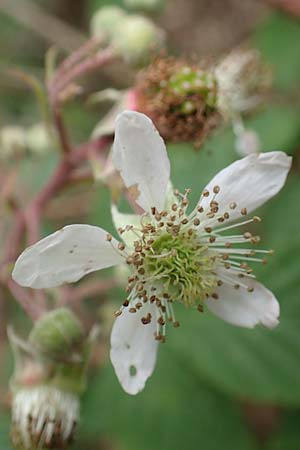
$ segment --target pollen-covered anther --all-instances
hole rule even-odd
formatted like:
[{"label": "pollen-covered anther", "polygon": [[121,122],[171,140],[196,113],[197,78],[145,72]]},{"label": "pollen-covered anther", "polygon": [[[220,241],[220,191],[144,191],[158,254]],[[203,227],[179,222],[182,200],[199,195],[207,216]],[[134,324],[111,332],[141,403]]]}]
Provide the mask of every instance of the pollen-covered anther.
[{"label": "pollen-covered anther", "polygon": [[151,313],[148,313],[146,316],[141,318],[141,322],[145,325],[149,324],[150,322],[151,324],[152,317]]}]

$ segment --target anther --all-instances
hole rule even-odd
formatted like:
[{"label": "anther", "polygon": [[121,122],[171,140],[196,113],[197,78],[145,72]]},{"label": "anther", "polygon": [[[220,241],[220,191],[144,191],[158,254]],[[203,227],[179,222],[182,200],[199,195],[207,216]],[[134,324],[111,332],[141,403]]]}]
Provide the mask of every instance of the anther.
[{"label": "anther", "polygon": [[261,222],[261,218],[258,216],[254,216],[253,218],[253,222],[256,223],[257,223]]},{"label": "anther", "polygon": [[114,312],[114,316],[117,317],[121,315],[122,313],[122,311],[120,310],[118,310]]},{"label": "anther", "polygon": [[186,218],[184,219],[180,222],[184,225],[186,225],[188,223],[188,219]]},{"label": "anther", "polygon": [[125,247],[124,243],[119,243],[118,245],[118,249],[122,251],[126,248]]},{"label": "anther", "polygon": [[242,208],[240,212],[241,212],[241,215],[247,215],[247,209],[246,208]]},{"label": "anther", "polygon": [[212,292],[211,297],[215,299],[219,299],[219,295],[217,293],[213,293]]},{"label": "anther", "polygon": [[129,312],[132,313],[136,313],[137,309],[136,311],[136,308],[133,307],[129,309]]},{"label": "anther", "polygon": [[236,202],[232,202],[229,204],[229,208],[231,209],[235,209],[237,206]]},{"label": "anther", "polygon": [[106,236],[106,240],[109,242],[113,241],[112,240],[112,235],[111,234],[107,234]]},{"label": "anther", "polygon": [[174,321],[173,324],[174,328],[178,328],[180,325],[179,321]]},{"label": "anther", "polygon": [[200,220],[197,218],[195,218],[193,222],[193,223],[195,226],[199,226],[200,224]]},{"label": "anther", "polygon": [[127,299],[123,302],[123,306],[126,307],[128,307],[129,303],[129,300]]},{"label": "anther", "polygon": [[147,323],[148,325],[151,321],[152,317],[150,313],[148,313],[147,316],[143,317],[142,316],[141,322],[146,325]]},{"label": "anther", "polygon": [[203,313],[204,309],[202,304],[198,304],[197,308],[198,312]]},{"label": "anther", "polygon": [[197,209],[198,212],[201,213],[204,211],[203,207],[201,206],[200,205]]},{"label": "anther", "polygon": [[178,207],[178,205],[174,203],[171,208],[172,208],[172,209],[174,212],[177,211]]},{"label": "anther", "polygon": [[162,316],[160,316],[157,321],[159,325],[163,326],[164,324],[165,326],[165,321]]},{"label": "anther", "polygon": [[212,228],[210,227],[205,227],[205,231],[208,233],[211,233],[212,232]]},{"label": "anther", "polygon": [[254,291],[254,288],[252,287],[248,287],[247,290],[250,294],[251,293]]},{"label": "anther", "polygon": [[229,219],[229,217],[230,217],[228,212],[225,212],[223,216],[225,220],[226,218],[226,220]]},{"label": "anther", "polygon": [[202,193],[202,194],[204,197],[208,197],[210,194],[208,190],[204,190]]},{"label": "anther", "polygon": [[213,192],[216,194],[220,192],[220,187],[216,185],[216,186],[213,187]]}]

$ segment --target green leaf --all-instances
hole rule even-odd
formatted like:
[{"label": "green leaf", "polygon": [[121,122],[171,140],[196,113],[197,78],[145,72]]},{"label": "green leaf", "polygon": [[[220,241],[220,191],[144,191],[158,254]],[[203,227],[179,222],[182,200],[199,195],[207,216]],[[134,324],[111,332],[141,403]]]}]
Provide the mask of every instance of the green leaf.
[{"label": "green leaf", "polygon": [[241,448],[248,450],[255,448],[251,437],[241,419],[239,408],[224,397],[216,394],[205,386],[200,384],[194,374],[170,353],[166,347],[161,347],[159,363],[153,376],[148,383],[145,390],[137,396],[133,397],[123,392],[110,365],[103,369],[102,373],[97,376],[85,397],[82,412],[82,426],[79,435],[79,442],[78,449],[83,448],[87,441],[94,442],[95,438],[110,440],[115,444],[114,448],[121,448],[125,450],[152,450],[156,448],[167,450],[174,450],[186,448],[190,450],[197,450],[200,444],[206,450]]},{"label": "green leaf", "polygon": [[285,414],[279,428],[271,438],[266,450],[299,450],[300,432],[299,426],[300,414],[300,410],[292,411]]},{"label": "green leaf", "polygon": [[297,89],[300,81],[300,46],[296,44],[300,39],[300,24],[295,20],[291,20],[286,14],[274,13],[257,29],[253,39],[256,46],[261,50],[264,57],[270,64],[274,72],[274,81],[275,87],[286,90],[293,88]]}]

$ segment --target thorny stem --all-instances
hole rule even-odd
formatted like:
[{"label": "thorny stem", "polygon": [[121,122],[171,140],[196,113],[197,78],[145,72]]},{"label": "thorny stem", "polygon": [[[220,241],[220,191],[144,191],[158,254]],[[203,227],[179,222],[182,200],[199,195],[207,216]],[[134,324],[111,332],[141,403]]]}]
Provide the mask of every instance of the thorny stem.
[{"label": "thorny stem", "polygon": [[6,286],[32,320],[37,320],[47,309],[46,298],[42,292],[38,302],[33,302],[29,292],[16,284],[12,279],[7,269],[10,263],[14,262],[21,246],[24,235],[27,230],[29,245],[38,240],[41,214],[48,203],[72,178],[72,173],[82,162],[86,161],[91,151],[103,151],[111,141],[111,137],[103,137],[83,145],[76,150],[72,149],[60,110],[61,94],[63,90],[67,90],[77,78],[100,67],[116,58],[115,52],[109,48],[99,51],[93,55],[88,54],[100,43],[91,40],[67,58],[58,69],[48,87],[49,103],[52,110],[53,118],[62,150],[62,158],[46,185],[31,201],[26,207],[16,211],[15,220],[11,233],[7,240],[7,244],[4,254],[3,270],[0,274],[0,284]]},{"label": "thorny stem", "polygon": [[[28,240],[31,245],[39,239],[39,227],[41,214],[48,203],[69,181],[72,171],[83,161],[87,159],[90,149],[104,150],[111,141],[111,137],[103,137],[103,138],[84,144],[73,152],[64,156],[52,175],[48,182],[44,187],[32,200],[26,208],[17,211],[13,228],[10,235],[7,240],[7,247],[5,252],[4,263],[6,265],[14,262],[18,254],[25,232],[28,231]],[[36,320],[46,309],[45,301],[33,302],[31,297],[26,290],[17,285],[8,275],[4,270],[4,276],[1,277],[1,283],[7,286],[7,287],[32,320]]]}]

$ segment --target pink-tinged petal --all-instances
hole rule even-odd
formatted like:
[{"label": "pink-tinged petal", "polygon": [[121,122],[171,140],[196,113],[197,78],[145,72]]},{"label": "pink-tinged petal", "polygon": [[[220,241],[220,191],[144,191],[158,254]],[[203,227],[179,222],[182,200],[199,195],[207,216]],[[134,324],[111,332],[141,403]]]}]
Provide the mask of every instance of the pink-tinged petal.
[{"label": "pink-tinged petal", "polygon": [[[154,306],[148,305],[142,308],[135,313],[130,313],[126,307],[120,316],[116,318],[111,335],[111,345],[110,358],[121,386],[128,394],[135,395],[143,389],[148,378],[152,375],[156,362],[157,357],[158,343],[155,339],[154,335],[156,330],[156,312]],[[145,325],[141,322],[142,317],[147,315],[150,311],[152,315],[152,319],[150,323]]]},{"label": "pink-tinged petal", "polygon": [[[278,193],[285,183],[289,171],[291,166],[292,158],[281,152],[266,152],[268,153],[252,154],[235,162],[219,172],[204,189],[210,193],[207,197],[202,197],[200,203],[204,210],[200,217],[202,224],[212,226],[218,223],[216,219],[228,211],[229,217],[226,223],[233,221],[241,217],[241,210],[245,209],[246,213],[250,213]],[[211,202],[213,198],[218,202],[218,211],[213,219],[206,218],[205,213],[209,212]],[[236,205],[235,209],[229,208],[232,203]],[[214,188],[220,190],[216,195]]]},{"label": "pink-tinged petal", "polygon": [[117,116],[115,132],[115,139],[113,147],[113,160],[115,167],[120,173],[126,186],[139,205],[146,211],[150,211],[151,207],[155,207],[162,211],[164,207],[166,194],[170,176],[170,163],[167,154],[165,145],[163,140],[149,118],[143,114],[132,111],[125,111]]},{"label": "pink-tinged petal", "polygon": [[279,322],[280,307],[278,302],[273,293],[261,284],[254,280],[244,277],[241,282],[253,289],[253,292],[248,292],[247,289],[240,287],[238,290],[231,285],[225,283],[217,289],[218,299],[210,298],[206,300],[206,305],[210,311],[225,321],[237,326],[248,328],[254,328],[256,325],[261,324],[269,328],[273,328],[277,326]]},{"label": "pink-tinged petal", "polygon": [[76,224],[67,226],[43,239],[25,250],[19,257],[16,262],[12,275],[13,279],[22,286],[34,288],[49,288],[58,286],[64,283],[76,282],[85,275],[91,272],[119,264],[125,261],[117,249],[118,243],[113,237],[110,243],[107,240],[107,232],[99,227],[87,225]]}]

